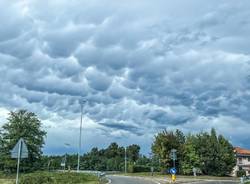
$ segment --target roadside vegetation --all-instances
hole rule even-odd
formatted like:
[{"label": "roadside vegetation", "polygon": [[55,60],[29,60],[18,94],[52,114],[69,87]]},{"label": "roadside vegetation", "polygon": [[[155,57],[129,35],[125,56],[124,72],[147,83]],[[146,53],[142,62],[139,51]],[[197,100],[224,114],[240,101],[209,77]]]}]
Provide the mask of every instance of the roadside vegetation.
[{"label": "roadside vegetation", "polygon": [[[30,173],[26,174],[22,174],[19,180],[19,184],[99,184],[99,180],[96,176],[88,174],[80,173],[74,173],[64,172],[66,173],[60,172],[43,172],[42,171],[38,172]],[[7,175],[1,172],[0,177],[0,184],[14,184],[15,182],[15,176],[13,175]]]},{"label": "roadside vegetation", "polygon": [[152,145],[152,150],[155,156],[159,158],[160,162],[160,167],[162,172],[168,168],[173,167],[173,162],[170,157],[170,150],[173,148],[177,150],[177,156],[176,165],[179,174],[190,175],[192,174],[194,168],[196,168],[198,174],[210,175],[215,176],[223,176],[230,175],[231,172],[236,163],[236,160],[233,146],[231,144],[223,135],[217,135],[215,129],[211,129],[210,133],[206,132],[202,132],[197,134],[190,134],[186,136],[179,130],[173,131],[169,131],[165,130],[157,134],[154,141]]},{"label": "roadside vegetation", "polygon": [[92,175],[87,174],[71,173],[62,173],[55,172],[57,173],[49,172],[35,172],[37,173],[26,174],[21,176],[20,180],[20,184],[64,184],[98,184],[99,182],[97,177]]}]

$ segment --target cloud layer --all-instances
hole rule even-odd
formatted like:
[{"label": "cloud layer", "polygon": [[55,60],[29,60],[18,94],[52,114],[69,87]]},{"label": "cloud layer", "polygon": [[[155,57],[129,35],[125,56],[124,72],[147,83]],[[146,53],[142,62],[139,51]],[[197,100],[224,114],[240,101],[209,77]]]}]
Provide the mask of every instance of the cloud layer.
[{"label": "cloud layer", "polygon": [[250,127],[250,58],[249,41],[250,21],[248,21],[250,3],[246,1],[236,2],[224,0],[204,2],[193,0],[187,2],[159,0],[153,2],[149,1],[84,1],[73,0],[38,1],[33,0],[11,1],[0,1],[1,10],[0,15],[1,26],[0,31],[0,104],[1,124],[4,123],[7,110],[23,108],[36,112],[42,120],[44,127],[48,132],[45,153],[61,153],[65,151],[64,143],[69,142],[72,146],[71,152],[76,150],[80,108],[79,100],[85,98],[88,102],[84,104],[84,125],[85,151],[92,146],[103,146],[112,141],[117,141],[125,145],[133,142],[142,144],[144,153],[148,153],[153,136],[157,132],[165,128],[170,129],[179,128],[186,132],[206,130],[213,126],[229,138],[233,144],[248,147],[249,137],[247,131]]}]

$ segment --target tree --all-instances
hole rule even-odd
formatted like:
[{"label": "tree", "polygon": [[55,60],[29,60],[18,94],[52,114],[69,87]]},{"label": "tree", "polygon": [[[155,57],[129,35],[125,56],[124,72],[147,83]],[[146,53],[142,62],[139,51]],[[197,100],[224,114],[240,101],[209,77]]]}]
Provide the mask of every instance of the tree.
[{"label": "tree", "polygon": [[154,141],[152,145],[152,151],[154,154],[154,156],[159,158],[161,162],[161,170],[168,168],[172,166],[172,162],[169,157],[169,153],[172,148],[177,149],[177,169],[184,174],[191,174],[193,167],[199,168],[199,169],[203,174],[221,176],[230,174],[230,173],[235,165],[235,158],[233,150],[233,146],[221,135],[217,136],[216,129],[212,128],[210,133],[204,132],[194,135],[190,135],[186,138],[182,132],[178,130],[174,132],[165,130],[157,134]]},{"label": "tree", "polygon": [[[153,143],[151,148],[154,155],[160,159],[161,166],[160,166],[162,171],[166,170],[165,169],[173,166],[172,161],[170,157],[170,153],[171,149],[176,149],[178,154],[182,153],[182,150],[183,142],[185,142],[185,138],[182,132],[179,130],[174,133],[175,132],[171,131],[164,130],[156,135]],[[179,157],[177,161],[177,167],[179,167],[180,159]]]},{"label": "tree", "polygon": [[219,162],[218,166],[220,169],[219,175],[227,175],[231,174],[231,173],[233,169],[236,164],[236,160],[233,146],[229,143],[229,141],[225,139],[222,135],[220,135],[218,136],[219,152],[219,158],[220,162]]},{"label": "tree", "polygon": [[1,155],[0,159],[1,167],[7,170],[11,171],[15,170],[16,166],[16,160],[10,159],[10,151],[15,145],[20,138],[24,139],[27,145],[29,151],[29,155],[27,159],[22,159],[22,170],[31,170],[38,169],[39,165],[39,161],[41,158],[42,152],[42,148],[44,144],[44,137],[46,136],[46,132],[41,129],[41,123],[35,114],[26,110],[18,110],[20,111],[10,112],[10,113],[6,124],[3,125],[1,133],[2,140],[1,143]]},{"label": "tree", "polygon": [[197,135],[196,136],[194,141],[194,145],[195,149],[199,156],[201,164],[201,169],[204,174],[221,176],[230,174],[230,173],[235,165],[235,160],[234,156],[233,147],[222,135],[217,136],[216,132],[214,128],[212,128],[210,134],[204,132]]},{"label": "tree", "polygon": [[127,151],[127,153],[128,159],[132,161],[132,162],[136,162],[139,158],[140,146],[138,145],[133,144],[133,145],[128,146]]},{"label": "tree", "polygon": [[201,161],[199,156],[196,150],[195,151],[194,143],[195,137],[191,135],[189,135],[185,143],[183,151],[183,159],[182,166],[181,164],[183,174],[191,174],[193,172],[193,168],[200,168],[201,164]]}]

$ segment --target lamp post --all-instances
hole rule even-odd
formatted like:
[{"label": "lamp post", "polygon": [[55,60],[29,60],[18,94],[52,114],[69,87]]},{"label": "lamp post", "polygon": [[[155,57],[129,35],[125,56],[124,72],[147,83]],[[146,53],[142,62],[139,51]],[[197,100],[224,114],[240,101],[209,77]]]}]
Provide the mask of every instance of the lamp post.
[{"label": "lamp post", "polygon": [[125,170],[124,170],[126,175],[127,171],[127,147],[125,147],[125,158],[124,156],[125,164]]},{"label": "lamp post", "polygon": [[[66,151],[64,158],[64,171],[65,173],[67,159],[67,153]],[[71,147],[70,146],[70,144],[68,143],[64,143],[64,146],[67,148]]]},{"label": "lamp post", "polygon": [[82,126],[83,112],[83,104],[87,101],[85,100],[80,100],[79,104],[80,103],[81,112],[80,125],[79,139],[79,143],[78,156],[77,171],[78,173],[80,169],[80,161],[81,147],[82,133]]}]

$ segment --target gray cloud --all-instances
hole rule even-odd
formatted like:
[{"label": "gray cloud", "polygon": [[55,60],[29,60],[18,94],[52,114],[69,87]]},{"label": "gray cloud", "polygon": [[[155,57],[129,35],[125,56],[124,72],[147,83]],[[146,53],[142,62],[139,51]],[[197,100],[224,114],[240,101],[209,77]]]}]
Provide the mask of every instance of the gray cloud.
[{"label": "gray cloud", "polygon": [[[250,70],[249,36],[250,22],[245,18],[249,16],[249,1],[241,1],[236,4],[225,0],[204,2],[194,0],[187,2],[158,0],[153,3],[149,1],[139,2],[95,1],[37,1],[29,0],[25,1],[1,1],[0,6],[5,8],[0,13],[1,24],[0,31],[0,76],[1,80],[0,91],[0,108],[11,110],[19,108],[26,108],[35,112],[39,115],[50,133],[47,140],[48,146],[45,150],[50,150],[53,145],[53,137],[67,141],[62,135],[67,133],[71,136],[70,141],[74,143],[74,136],[77,132],[79,121],[79,99],[85,98],[89,101],[84,106],[84,113],[87,118],[85,126],[89,136],[94,137],[100,135],[107,141],[117,140],[126,145],[126,136],[129,140],[137,139],[139,143],[151,139],[155,133],[163,128],[180,128],[186,132],[193,131],[195,125],[198,131],[222,124],[227,132],[219,128],[219,131],[232,138],[235,144],[245,145],[246,139],[242,139],[230,127],[238,121],[240,126],[247,128],[249,124],[250,112],[249,96],[250,84],[249,80]],[[60,127],[60,134],[51,129]],[[93,141],[93,144],[102,145],[99,141]]]}]

